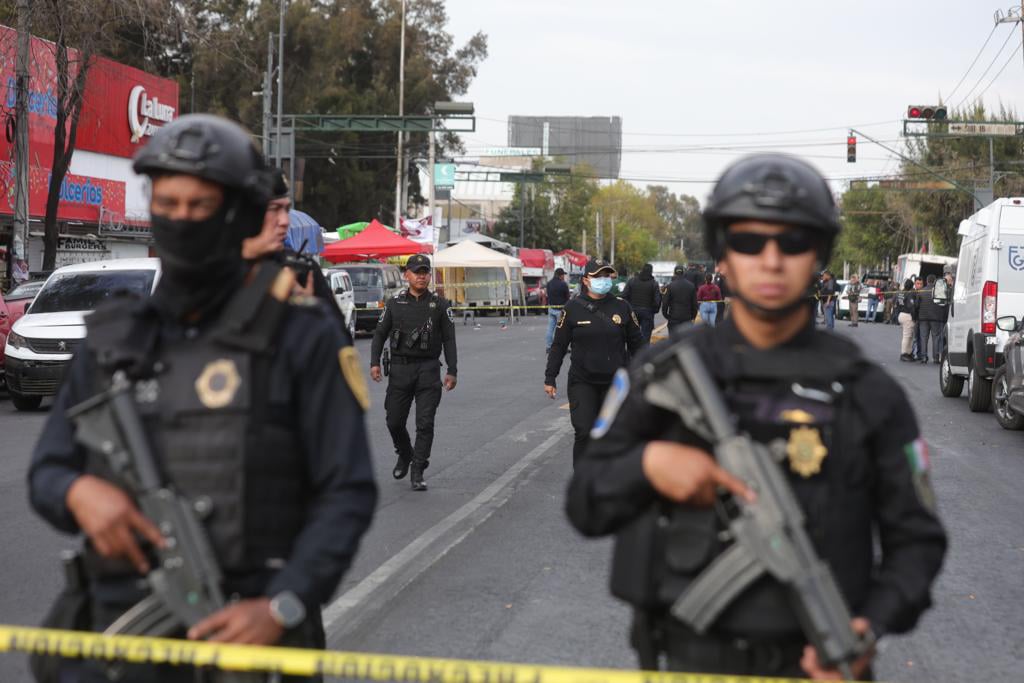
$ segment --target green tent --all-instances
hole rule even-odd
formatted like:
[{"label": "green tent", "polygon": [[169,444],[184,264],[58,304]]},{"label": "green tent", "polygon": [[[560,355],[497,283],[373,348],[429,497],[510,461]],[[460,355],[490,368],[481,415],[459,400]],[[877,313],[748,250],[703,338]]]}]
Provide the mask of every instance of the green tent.
[{"label": "green tent", "polygon": [[[352,237],[362,232],[366,227],[370,225],[370,222],[360,221],[341,226],[337,230],[340,239],[344,240]],[[384,227],[393,233],[398,234],[400,233],[390,226],[384,225]]]}]

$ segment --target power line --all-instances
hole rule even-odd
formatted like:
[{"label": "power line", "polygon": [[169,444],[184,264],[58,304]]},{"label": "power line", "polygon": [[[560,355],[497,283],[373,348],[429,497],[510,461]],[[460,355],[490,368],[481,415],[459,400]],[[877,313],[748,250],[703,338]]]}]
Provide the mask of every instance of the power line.
[{"label": "power line", "polygon": [[1012,27],[1006,38],[987,67],[973,87],[969,90],[967,94],[954,109],[959,110],[970,97],[974,91],[982,82],[987,74],[1003,52],[1010,39],[1014,36],[1015,31]]},{"label": "power line", "polygon": [[947,95],[947,101],[952,99],[953,95],[962,84],[981,56],[998,27],[998,24],[993,24],[993,27],[981,48],[968,68],[953,89]]},{"label": "power line", "polygon": [[987,90],[995,83],[1012,61],[1021,51],[1024,46],[1024,42],[1017,47],[994,77],[982,91],[975,97],[974,102],[978,102]]}]

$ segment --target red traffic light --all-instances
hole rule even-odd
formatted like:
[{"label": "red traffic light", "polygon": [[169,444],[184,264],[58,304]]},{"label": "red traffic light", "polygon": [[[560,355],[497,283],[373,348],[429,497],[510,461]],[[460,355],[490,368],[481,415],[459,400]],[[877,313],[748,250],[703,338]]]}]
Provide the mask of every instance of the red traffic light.
[{"label": "red traffic light", "polygon": [[857,140],[856,136],[848,135],[847,140],[847,161],[850,163],[856,162],[856,146]]},{"label": "red traffic light", "polygon": [[908,118],[921,118],[922,114],[922,111],[920,107],[912,106],[908,108]]},{"label": "red traffic light", "polygon": [[947,119],[947,107],[944,105],[910,105],[907,109],[907,119],[943,121]]},{"label": "red traffic light", "polygon": [[847,139],[847,145],[850,146],[856,145],[857,139],[855,136],[849,136]]}]

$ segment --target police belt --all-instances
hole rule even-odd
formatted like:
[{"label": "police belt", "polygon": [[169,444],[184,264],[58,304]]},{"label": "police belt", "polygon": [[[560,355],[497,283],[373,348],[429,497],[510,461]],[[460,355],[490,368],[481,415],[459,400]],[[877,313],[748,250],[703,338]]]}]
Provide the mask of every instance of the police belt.
[{"label": "police belt", "polygon": [[[741,637],[725,633],[715,633],[699,634],[685,624],[669,617],[651,619],[648,624],[652,629],[653,648],[681,661],[686,665],[712,670],[725,664],[755,671],[763,671],[769,674],[777,672],[786,664],[792,665],[799,662],[807,645],[807,638],[799,632],[789,636],[771,637]],[[635,634],[641,639],[644,634]]]},{"label": "police belt", "polygon": [[396,356],[392,351],[391,362],[393,364],[413,364],[427,362],[435,362],[439,360],[437,357],[410,356]]}]

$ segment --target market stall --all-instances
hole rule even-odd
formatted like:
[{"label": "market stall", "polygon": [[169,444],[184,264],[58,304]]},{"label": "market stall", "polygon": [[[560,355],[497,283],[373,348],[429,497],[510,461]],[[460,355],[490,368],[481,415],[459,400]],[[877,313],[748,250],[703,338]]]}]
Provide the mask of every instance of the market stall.
[{"label": "market stall", "polygon": [[431,249],[429,245],[414,242],[392,232],[375,219],[363,230],[354,236],[328,245],[323,250],[322,257],[333,263],[359,261],[420,253],[430,253]]},{"label": "market stall", "polygon": [[514,314],[514,307],[525,303],[525,294],[522,277],[522,263],[519,259],[488,248],[472,240],[465,240],[435,254],[433,262],[439,291],[456,306],[470,309],[509,308],[510,314]]}]

